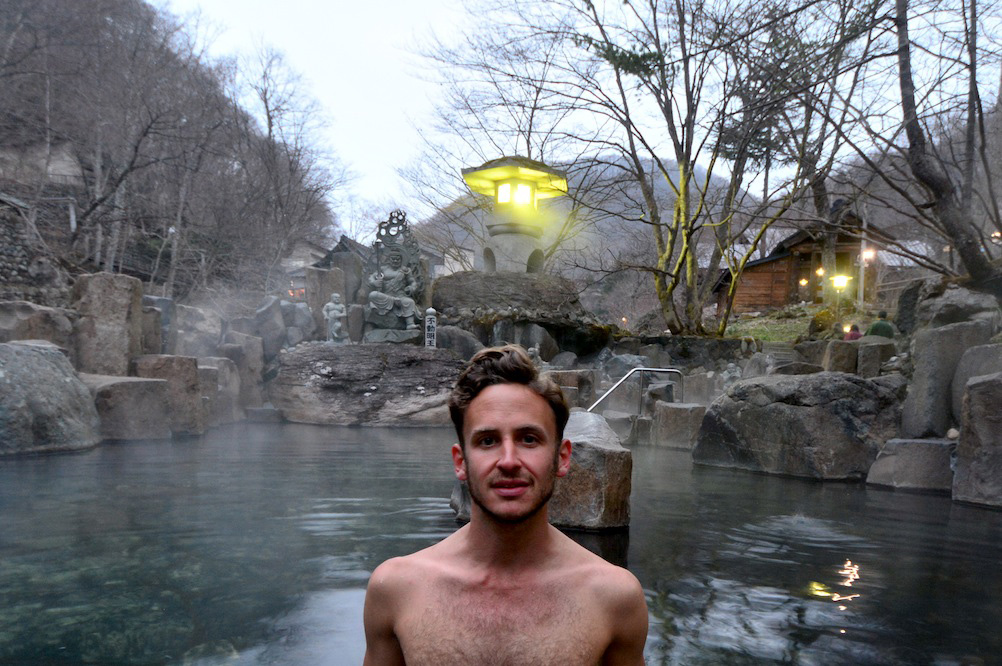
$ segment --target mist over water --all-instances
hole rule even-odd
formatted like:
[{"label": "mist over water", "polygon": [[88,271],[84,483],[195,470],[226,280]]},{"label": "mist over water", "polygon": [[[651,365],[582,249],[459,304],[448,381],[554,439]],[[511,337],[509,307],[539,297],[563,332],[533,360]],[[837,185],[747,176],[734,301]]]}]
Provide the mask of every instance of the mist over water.
[{"label": "mist over water", "polygon": [[[31,664],[357,664],[365,651],[360,615],[368,575],[382,560],[430,545],[457,528],[447,504],[453,479],[447,450],[455,436],[451,429],[369,429],[241,424],[192,440],[119,443],[81,454],[0,460],[0,663]],[[691,467],[688,454],[652,449],[634,449],[633,523],[628,533],[572,536],[614,562],[628,565],[647,590],[652,622],[647,651],[648,664],[810,664],[959,663],[968,656],[991,662],[1002,647],[997,628],[1002,625],[1002,513],[957,505],[944,498]]]}]

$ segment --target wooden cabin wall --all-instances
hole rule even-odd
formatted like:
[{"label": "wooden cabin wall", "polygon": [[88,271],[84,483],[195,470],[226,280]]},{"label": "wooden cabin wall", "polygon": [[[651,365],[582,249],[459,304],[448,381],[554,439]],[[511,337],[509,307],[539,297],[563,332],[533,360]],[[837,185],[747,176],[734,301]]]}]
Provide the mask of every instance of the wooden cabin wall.
[{"label": "wooden cabin wall", "polygon": [[[793,281],[790,257],[747,268],[740,277],[734,300],[733,312],[761,311],[785,306],[789,301],[791,285]],[[727,289],[721,289],[721,300],[717,305],[722,308]]]}]

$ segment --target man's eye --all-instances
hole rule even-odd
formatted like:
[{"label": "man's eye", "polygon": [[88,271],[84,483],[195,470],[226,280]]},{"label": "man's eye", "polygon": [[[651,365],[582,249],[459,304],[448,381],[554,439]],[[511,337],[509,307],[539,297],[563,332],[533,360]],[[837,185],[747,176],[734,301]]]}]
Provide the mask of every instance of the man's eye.
[{"label": "man's eye", "polygon": [[523,442],[527,444],[535,445],[540,443],[540,439],[535,435],[531,434],[527,434],[523,436]]},{"label": "man's eye", "polygon": [[491,437],[484,437],[478,440],[477,444],[482,447],[488,447],[494,445],[496,442],[495,438]]}]

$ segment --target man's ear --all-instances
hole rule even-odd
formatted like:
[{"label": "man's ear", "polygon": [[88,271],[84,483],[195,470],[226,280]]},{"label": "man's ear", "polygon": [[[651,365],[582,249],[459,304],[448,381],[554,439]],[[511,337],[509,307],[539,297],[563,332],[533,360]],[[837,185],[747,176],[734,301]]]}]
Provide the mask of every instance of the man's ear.
[{"label": "man's ear", "polygon": [[568,472],[570,468],[572,453],[572,442],[568,439],[564,439],[560,444],[558,450],[558,463],[556,476],[561,477],[565,476]]},{"label": "man's ear", "polygon": [[458,480],[463,481],[467,480],[466,476],[465,459],[461,445],[457,443],[452,445],[451,449],[451,453],[454,465],[454,471]]}]

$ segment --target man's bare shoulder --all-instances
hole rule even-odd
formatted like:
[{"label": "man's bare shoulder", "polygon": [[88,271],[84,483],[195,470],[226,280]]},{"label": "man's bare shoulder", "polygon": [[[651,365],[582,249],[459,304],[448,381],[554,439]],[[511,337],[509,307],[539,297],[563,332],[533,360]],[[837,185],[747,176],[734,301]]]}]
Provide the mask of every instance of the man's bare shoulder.
[{"label": "man's bare shoulder", "polygon": [[562,535],[565,540],[562,547],[566,570],[586,580],[590,592],[598,593],[612,597],[619,597],[636,600],[644,598],[643,590],[637,578],[628,570],[610,562],[581,546],[565,535]]},{"label": "man's bare shoulder", "polygon": [[455,533],[445,539],[433,545],[413,553],[388,559],[378,566],[371,575],[369,585],[390,592],[403,592],[406,587],[411,586],[449,569],[456,550]]},{"label": "man's bare shoulder", "polygon": [[602,664],[626,664],[632,666],[643,663],[643,652],[648,630],[648,611],[644,591],[637,578],[625,568],[615,565],[586,549],[566,536],[567,541],[562,544],[562,554],[569,577],[567,583],[576,587],[580,594],[596,605],[604,619],[603,624],[609,636],[608,646],[602,660]]}]

